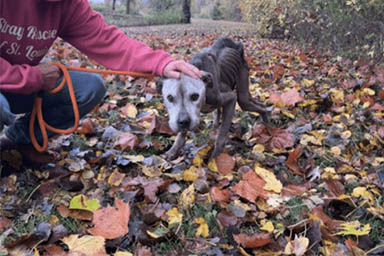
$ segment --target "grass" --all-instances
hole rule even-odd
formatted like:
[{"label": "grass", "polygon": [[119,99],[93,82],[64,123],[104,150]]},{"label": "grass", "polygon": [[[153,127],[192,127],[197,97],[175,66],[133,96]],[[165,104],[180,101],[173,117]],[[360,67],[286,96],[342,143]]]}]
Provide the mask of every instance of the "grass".
[{"label": "grass", "polygon": [[302,220],[302,212],[306,210],[307,212],[308,210],[307,206],[303,203],[303,199],[300,197],[297,196],[292,198],[287,202],[287,209],[288,207],[290,214],[285,218],[290,222],[288,223],[294,224]]}]

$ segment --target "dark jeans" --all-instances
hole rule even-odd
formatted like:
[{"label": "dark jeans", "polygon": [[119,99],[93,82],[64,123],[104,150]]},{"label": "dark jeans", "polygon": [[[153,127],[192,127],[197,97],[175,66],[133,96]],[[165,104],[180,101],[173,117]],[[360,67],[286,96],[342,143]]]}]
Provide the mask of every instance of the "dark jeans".
[{"label": "dark jeans", "polygon": [[[0,117],[6,116],[3,122],[9,125],[4,132],[9,139],[18,144],[31,144],[29,133],[29,127],[30,113],[32,109],[34,100],[34,95],[28,95],[9,93],[0,93]],[[69,71],[71,77],[80,114],[80,118],[84,116],[92,110],[102,99],[106,92],[104,82],[100,76],[95,74],[75,71]],[[67,87],[65,86],[61,91],[55,94],[44,92],[42,109],[44,121],[55,128],[66,129],[73,126],[74,122],[74,117],[72,105]],[[35,123],[35,132],[36,138],[41,145],[42,141],[42,136],[36,120]],[[26,113],[25,115],[17,119],[11,124],[4,121],[12,120],[12,113],[17,114]],[[51,132],[47,132],[49,137],[55,134]],[[9,102],[10,108],[6,108]],[[62,81],[60,79],[58,84]]]}]

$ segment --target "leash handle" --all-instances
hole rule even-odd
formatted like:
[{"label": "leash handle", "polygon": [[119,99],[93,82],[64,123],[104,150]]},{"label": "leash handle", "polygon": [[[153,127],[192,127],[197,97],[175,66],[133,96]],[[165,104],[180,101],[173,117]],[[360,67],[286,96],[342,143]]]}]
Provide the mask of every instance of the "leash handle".
[{"label": "leash handle", "polygon": [[[49,93],[53,94],[58,92],[63,89],[64,86],[67,82],[67,85],[72,103],[74,116],[75,118],[73,127],[68,129],[61,129],[55,128],[45,122],[43,118],[42,107],[42,97],[43,93],[39,92],[36,96],[34,102],[29,124],[29,130],[31,141],[35,149],[40,152],[44,152],[48,146],[48,139],[47,130],[57,133],[66,134],[72,133],[77,130],[80,120],[78,107],[71,78],[69,74],[68,70],[82,71],[83,72],[104,74],[127,75],[134,77],[141,77],[146,78],[153,81],[154,75],[146,73],[111,70],[105,70],[66,66],[60,63],[50,63],[60,68],[63,74],[63,78],[61,83],[55,88],[49,91]],[[36,118],[37,118],[40,130],[42,134],[43,139],[43,143],[41,146],[37,141],[34,130],[34,126]]]}]

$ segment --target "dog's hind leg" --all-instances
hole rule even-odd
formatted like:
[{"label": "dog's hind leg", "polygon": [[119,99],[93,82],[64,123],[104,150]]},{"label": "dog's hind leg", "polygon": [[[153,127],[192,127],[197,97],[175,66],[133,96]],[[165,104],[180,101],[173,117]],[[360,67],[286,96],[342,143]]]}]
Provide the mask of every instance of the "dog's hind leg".
[{"label": "dog's hind leg", "polygon": [[165,154],[167,160],[169,161],[173,160],[179,156],[181,150],[184,146],[185,145],[187,132],[179,132],[177,135],[176,139],[172,146]]},{"label": "dog's hind leg", "polygon": [[211,156],[211,158],[215,158],[216,157],[221,153],[223,152],[223,149],[226,142],[232,119],[234,114],[236,102],[237,98],[235,92],[231,91],[232,92],[227,92],[221,93],[223,101],[224,105],[223,103],[222,122],[216,140],[214,150]]},{"label": "dog's hind leg", "polygon": [[262,118],[265,123],[269,123],[269,116],[270,112],[269,112],[264,104],[255,99],[250,95],[249,88],[249,76],[248,72],[245,68],[241,68],[240,71],[239,80],[237,83],[237,98],[239,105],[243,111],[247,111],[258,112],[261,116]]}]

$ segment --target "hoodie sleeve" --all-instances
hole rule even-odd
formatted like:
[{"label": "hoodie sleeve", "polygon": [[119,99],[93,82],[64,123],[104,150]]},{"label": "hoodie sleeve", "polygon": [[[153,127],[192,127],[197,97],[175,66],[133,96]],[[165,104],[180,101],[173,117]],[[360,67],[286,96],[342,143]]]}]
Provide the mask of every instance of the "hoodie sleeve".
[{"label": "hoodie sleeve", "polygon": [[138,41],[131,39],[115,26],[110,26],[106,24],[102,15],[92,10],[87,0],[74,0],[70,1],[65,1],[64,5],[63,20],[62,28],[59,32],[59,36],[99,63],[108,68],[121,70],[143,72],[161,76],[166,65],[173,60],[170,55],[161,50],[153,50],[148,46]]},{"label": "hoodie sleeve", "polygon": [[12,65],[4,59],[0,57],[0,90],[4,92],[19,93],[26,94],[30,94],[36,92],[40,90],[43,83],[42,76],[40,71],[37,67],[24,64],[22,65]]}]

